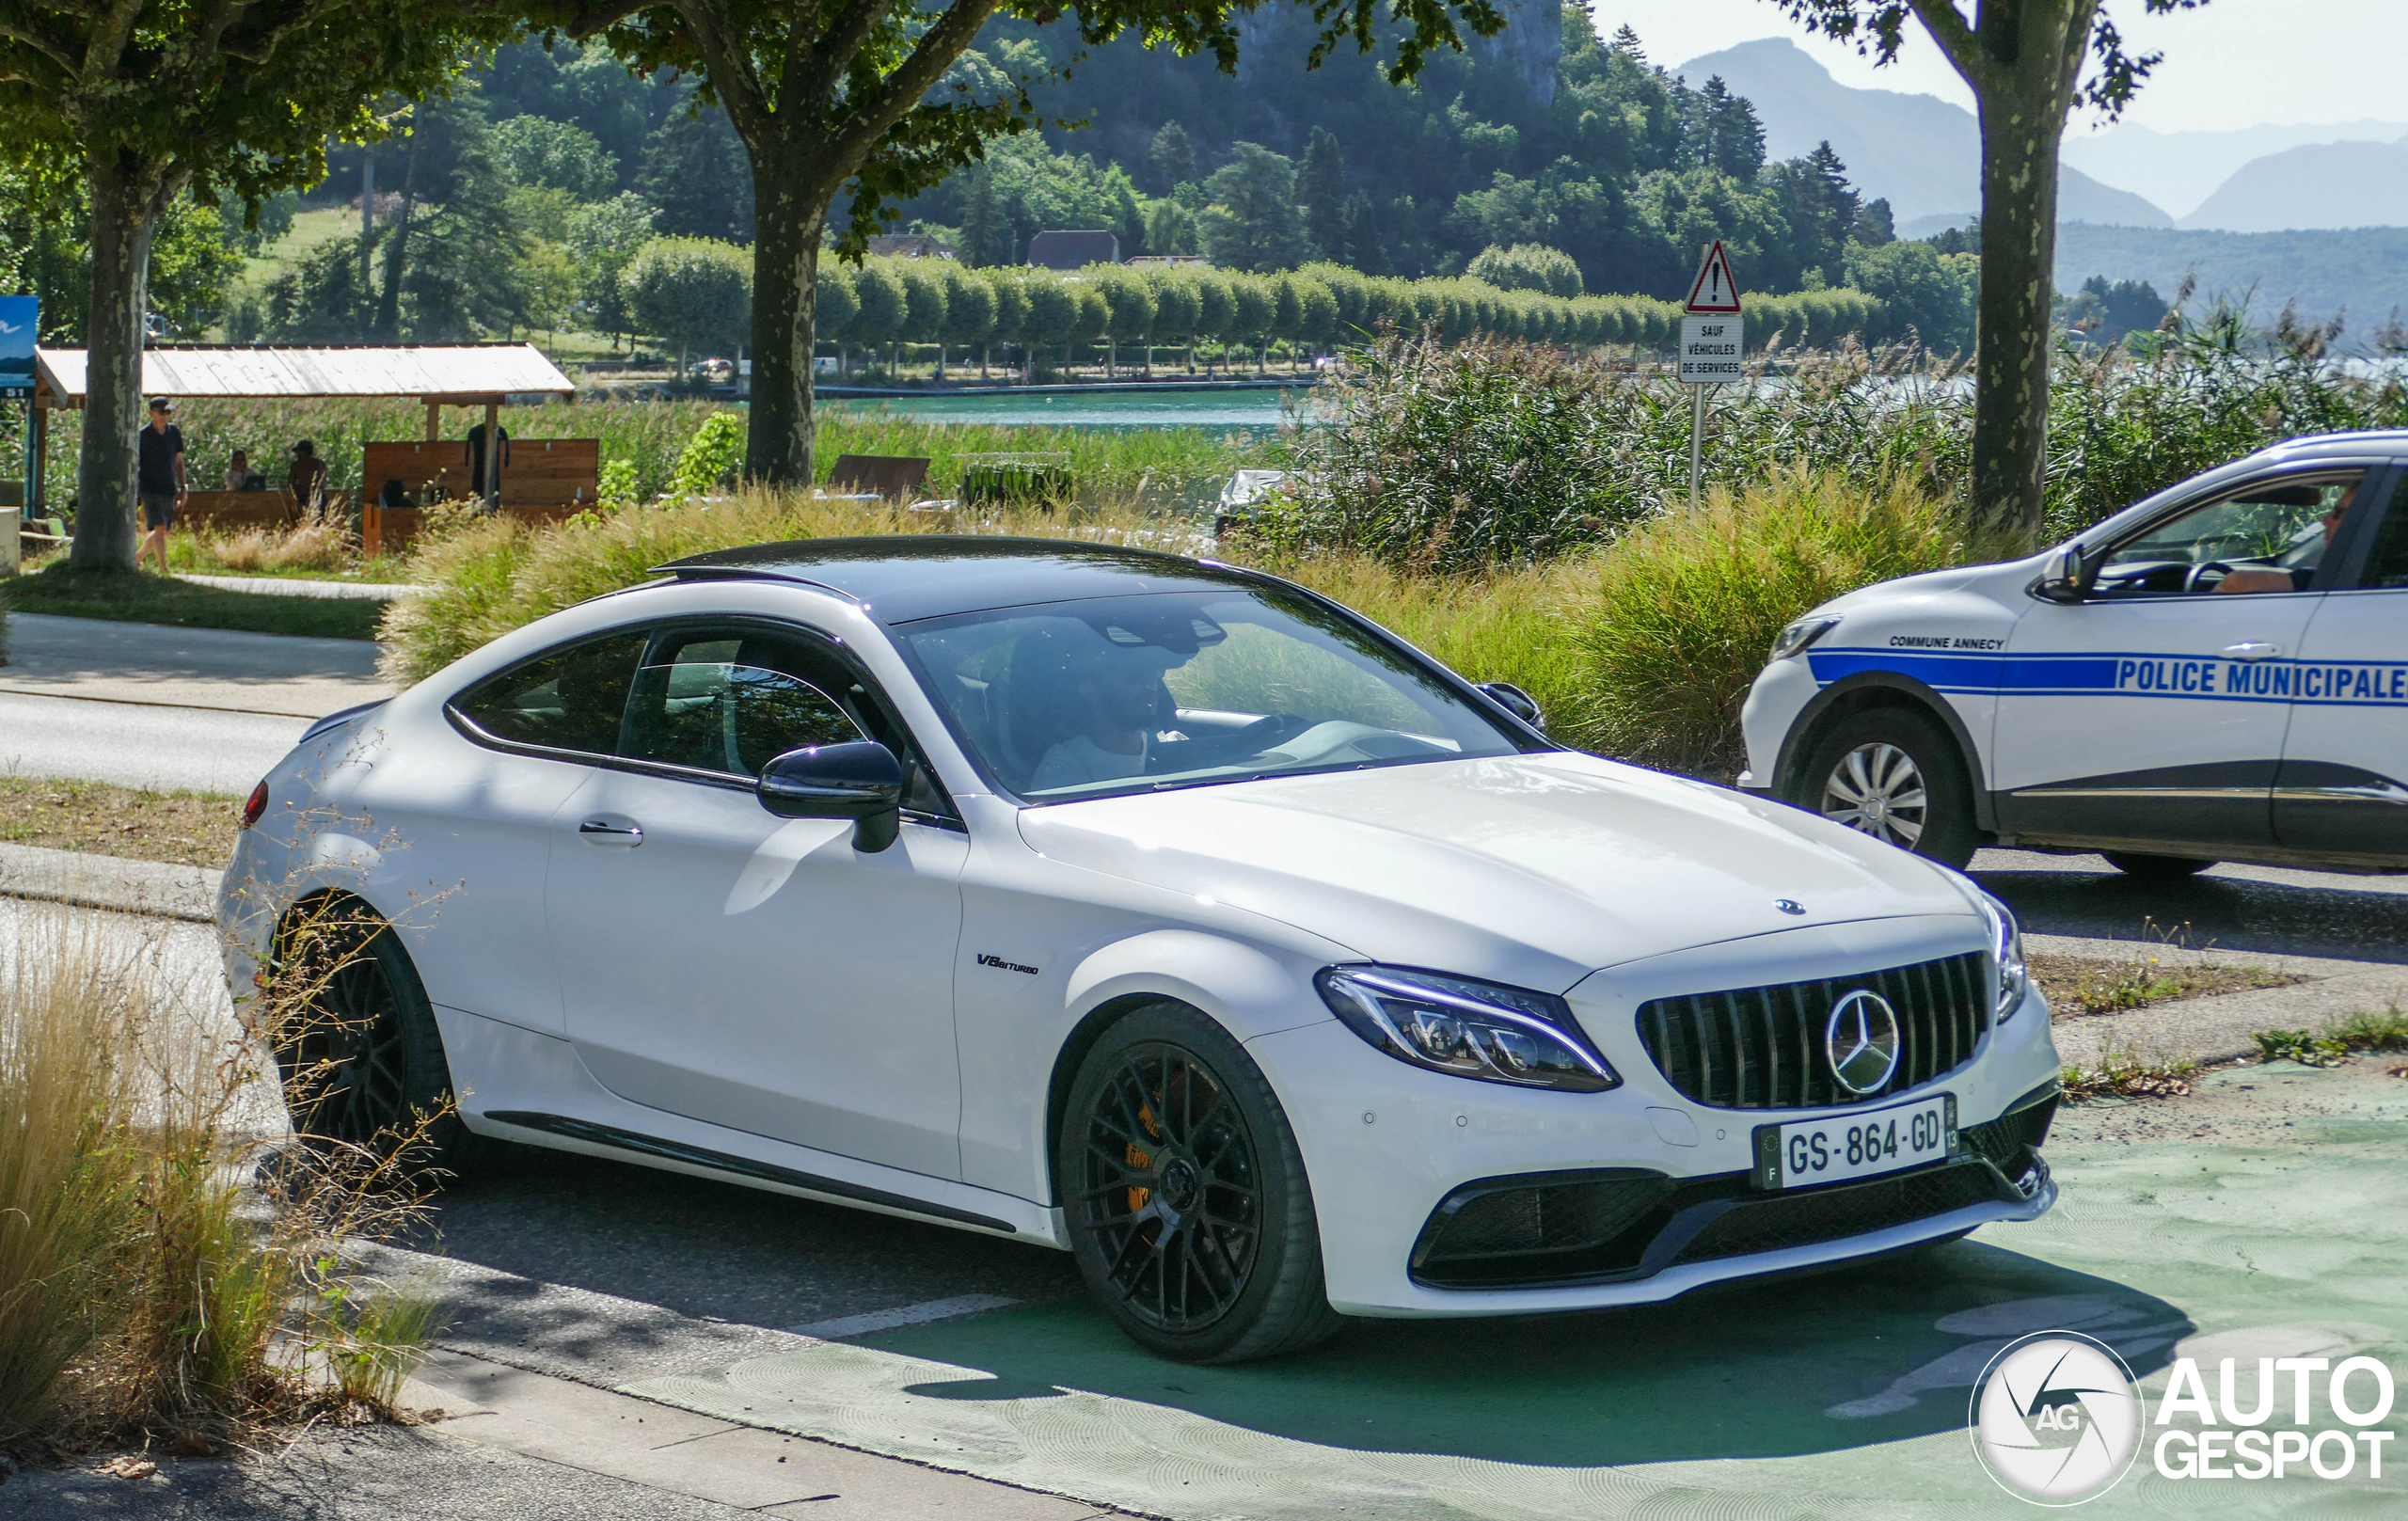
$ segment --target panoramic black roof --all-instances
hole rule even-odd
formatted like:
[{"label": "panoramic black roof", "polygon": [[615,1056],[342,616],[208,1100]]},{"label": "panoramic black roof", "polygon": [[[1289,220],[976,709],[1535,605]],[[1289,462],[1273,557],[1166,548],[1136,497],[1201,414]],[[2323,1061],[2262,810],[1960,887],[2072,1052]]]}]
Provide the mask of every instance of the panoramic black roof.
[{"label": "panoramic black roof", "polygon": [[706,552],[655,567],[682,580],[773,579],[811,584],[851,597],[880,621],[888,624],[1038,603],[1251,583],[1251,577],[1231,567],[1154,551],[1050,539],[960,535],[890,535],[798,540]]}]

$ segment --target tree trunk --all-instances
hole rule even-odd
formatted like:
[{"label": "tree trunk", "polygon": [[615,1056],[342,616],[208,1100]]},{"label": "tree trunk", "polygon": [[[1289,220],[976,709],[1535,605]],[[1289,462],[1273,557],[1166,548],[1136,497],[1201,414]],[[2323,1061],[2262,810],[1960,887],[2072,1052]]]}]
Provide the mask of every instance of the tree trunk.
[{"label": "tree trunk", "polygon": [[[390,232],[392,242],[388,253],[385,287],[376,296],[374,330],[385,343],[401,342],[399,303],[406,266],[407,247],[415,204],[415,173],[418,161],[419,136],[413,132],[404,156],[404,179],[401,212]],[[364,284],[361,293],[364,302],[371,292]]]},{"label": "tree trunk", "polygon": [[1971,504],[1977,519],[2036,544],[2042,530],[2058,172],[2063,117],[2025,102],[1982,100],[1980,111],[1983,145],[1983,234],[1976,317],[1976,388],[1972,452]]},{"label": "tree trunk", "polygon": [[[766,175],[756,174],[755,295],[752,319],[755,379],[750,409],[745,472],[747,480],[767,485],[808,485],[814,477],[815,425],[812,356],[816,352],[816,272],[824,209],[808,204],[807,195],[793,189],[771,190]],[[772,297],[781,292],[792,293],[785,303]]]},{"label": "tree trunk", "polygon": [[2043,525],[2055,230],[2061,138],[2090,42],[2099,0],[1988,0],[1976,8],[1971,27],[1954,5],[1913,0],[1915,12],[1975,96],[1982,137],[1982,231],[1970,508],[1977,523],[2036,542]]},{"label": "tree trunk", "polygon": [[157,225],[177,186],[168,182],[157,166],[123,158],[103,158],[87,163],[90,216],[90,268],[87,395],[77,478],[77,511],[70,560],[76,569],[134,570],[137,545],[135,508],[137,432],[145,423],[141,381],[149,257]]}]

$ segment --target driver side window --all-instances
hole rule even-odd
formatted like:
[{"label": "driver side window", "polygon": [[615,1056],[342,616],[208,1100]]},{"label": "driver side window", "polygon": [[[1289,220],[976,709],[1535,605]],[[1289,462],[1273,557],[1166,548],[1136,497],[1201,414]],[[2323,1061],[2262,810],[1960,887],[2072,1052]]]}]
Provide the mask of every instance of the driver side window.
[{"label": "driver side window", "polygon": [[2111,597],[2210,594],[2237,576],[2235,590],[2306,590],[2313,584],[2329,535],[2354,500],[2365,471],[2354,469],[2291,474],[2258,481],[2156,524],[2113,547],[2103,558],[2093,584],[2093,594]]}]

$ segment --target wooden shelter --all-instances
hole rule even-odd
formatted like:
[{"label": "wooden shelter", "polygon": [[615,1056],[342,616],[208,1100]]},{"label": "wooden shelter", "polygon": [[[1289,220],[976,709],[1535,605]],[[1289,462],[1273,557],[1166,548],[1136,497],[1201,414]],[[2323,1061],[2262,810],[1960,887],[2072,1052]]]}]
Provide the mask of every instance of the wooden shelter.
[{"label": "wooden shelter", "polygon": [[[361,533],[372,554],[386,526],[374,498],[385,481],[401,478],[415,503],[410,521],[390,523],[400,539],[414,531],[428,488],[462,499],[498,495],[502,511],[550,519],[593,504],[598,482],[597,439],[512,439],[509,464],[488,451],[488,482],[469,482],[467,447],[442,438],[442,408],[452,406],[481,408],[488,440],[498,432],[499,407],[508,398],[574,396],[576,385],[533,345],[524,344],[153,346],[143,353],[143,393],[175,398],[413,397],[424,404],[426,422],[423,440],[364,445]],[[81,409],[86,398],[87,355],[83,349],[37,348],[32,481],[40,483],[49,409]],[[296,511],[283,492],[192,491],[185,514],[191,521],[249,526],[287,520]]]}]

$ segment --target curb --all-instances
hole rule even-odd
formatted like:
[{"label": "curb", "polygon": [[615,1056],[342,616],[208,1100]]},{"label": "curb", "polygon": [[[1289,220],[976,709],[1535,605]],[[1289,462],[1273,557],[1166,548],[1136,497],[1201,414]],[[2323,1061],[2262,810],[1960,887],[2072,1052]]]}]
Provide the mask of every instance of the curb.
[{"label": "curb", "polygon": [[223,875],[219,870],[173,863],[147,862],[38,847],[0,844],[0,896],[205,924],[214,924],[214,902]]}]

